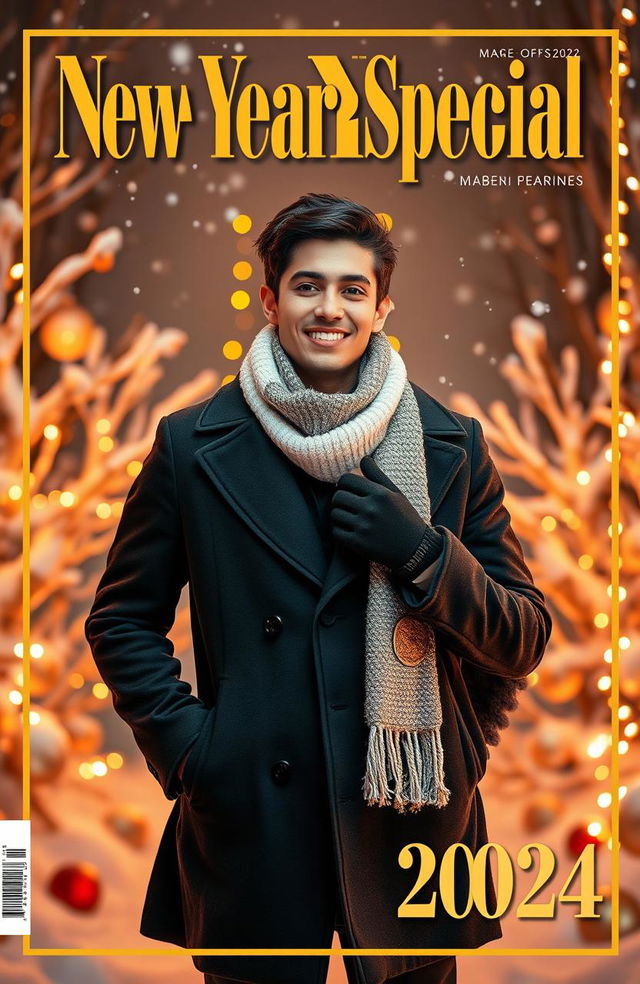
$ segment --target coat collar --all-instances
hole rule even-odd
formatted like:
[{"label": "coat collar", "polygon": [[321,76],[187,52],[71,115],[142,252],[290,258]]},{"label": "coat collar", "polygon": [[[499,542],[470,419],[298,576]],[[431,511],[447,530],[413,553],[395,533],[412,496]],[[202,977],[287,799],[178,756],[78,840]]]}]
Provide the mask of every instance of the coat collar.
[{"label": "coat collar", "polygon": [[[237,378],[205,402],[194,427],[198,434],[210,434],[213,439],[197,448],[195,456],[216,488],[251,529],[295,569],[323,588],[325,601],[357,574],[357,568],[339,550],[335,549],[330,566],[326,571],[326,557],[318,536],[317,525],[295,475],[294,466],[267,436],[246,402]],[[465,429],[449,410],[421,389],[414,387],[423,427],[430,489],[432,523],[452,482],[466,458],[466,450],[453,442],[466,435]]]}]

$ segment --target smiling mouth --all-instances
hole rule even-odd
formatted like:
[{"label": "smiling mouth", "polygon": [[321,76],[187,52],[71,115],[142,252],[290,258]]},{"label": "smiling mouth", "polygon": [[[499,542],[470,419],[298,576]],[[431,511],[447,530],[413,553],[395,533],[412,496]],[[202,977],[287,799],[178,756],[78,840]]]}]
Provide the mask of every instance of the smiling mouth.
[{"label": "smiling mouth", "polygon": [[349,335],[349,332],[336,329],[331,329],[333,330],[316,328],[305,331],[305,334],[314,341],[319,342],[328,342],[333,343],[338,342]]}]

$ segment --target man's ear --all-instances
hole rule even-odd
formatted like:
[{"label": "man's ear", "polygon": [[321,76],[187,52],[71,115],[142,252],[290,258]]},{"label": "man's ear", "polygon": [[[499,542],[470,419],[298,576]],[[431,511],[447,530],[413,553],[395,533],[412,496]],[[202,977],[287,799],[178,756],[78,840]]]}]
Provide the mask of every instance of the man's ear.
[{"label": "man's ear", "polygon": [[395,307],[395,306],[389,295],[388,295],[382,299],[376,310],[372,331],[376,333],[381,331],[383,328],[387,317]]},{"label": "man's ear", "polygon": [[278,318],[278,305],[273,290],[263,283],[260,288],[259,293],[260,299],[265,316],[270,324],[277,327],[279,323]]}]

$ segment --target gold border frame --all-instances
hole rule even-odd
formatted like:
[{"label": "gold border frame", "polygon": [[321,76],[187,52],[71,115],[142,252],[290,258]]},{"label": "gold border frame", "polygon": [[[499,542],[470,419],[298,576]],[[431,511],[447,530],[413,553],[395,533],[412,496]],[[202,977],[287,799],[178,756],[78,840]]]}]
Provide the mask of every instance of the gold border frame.
[{"label": "gold border frame", "polygon": [[[619,460],[619,364],[618,300],[619,296],[619,216],[617,206],[619,191],[619,152],[617,139],[619,107],[619,65],[618,29],[486,29],[453,30],[445,29],[384,30],[330,29],[321,30],[233,29],[137,29],[133,30],[99,29],[35,29],[23,31],[23,260],[24,266],[23,295],[23,490],[29,490],[30,464],[30,126],[30,39],[34,37],[419,37],[599,37],[611,39],[611,222],[612,247],[611,278],[612,370],[611,375],[612,517],[611,624],[612,663],[611,668],[611,700],[612,768],[611,772],[612,900],[612,939],[610,948],[507,948],[483,950],[473,949],[287,949],[87,948],[30,948],[30,936],[23,936],[23,955],[256,955],[421,955],[430,954],[492,956],[619,955],[619,859],[618,842],[619,820],[619,761],[618,750],[619,728]],[[30,820],[30,583],[29,570],[30,528],[30,497],[23,491],[23,660],[24,664],[23,701],[23,819]]]}]

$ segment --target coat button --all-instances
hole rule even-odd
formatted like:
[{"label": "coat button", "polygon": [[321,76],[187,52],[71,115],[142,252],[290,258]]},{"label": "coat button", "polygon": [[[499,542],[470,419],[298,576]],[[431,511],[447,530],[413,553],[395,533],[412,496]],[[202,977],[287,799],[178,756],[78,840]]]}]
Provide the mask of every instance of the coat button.
[{"label": "coat button", "polygon": [[332,626],[336,621],[337,616],[326,612],[321,614],[320,619],[320,623],[324,626]]},{"label": "coat button", "polygon": [[265,636],[269,638],[276,638],[282,631],[283,625],[283,621],[281,617],[277,615],[269,615],[264,619],[263,628]]},{"label": "coat button", "polygon": [[289,762],[285,760],[281,760],[273,765],[271,769],[271,774],[275,783],[279,785],[284,785],[289,781],[292,767]]}]

